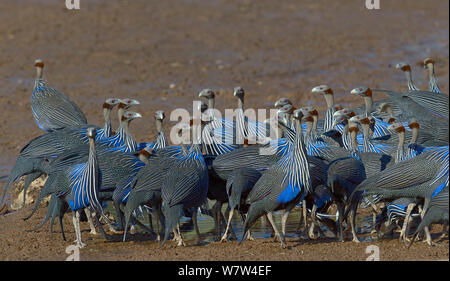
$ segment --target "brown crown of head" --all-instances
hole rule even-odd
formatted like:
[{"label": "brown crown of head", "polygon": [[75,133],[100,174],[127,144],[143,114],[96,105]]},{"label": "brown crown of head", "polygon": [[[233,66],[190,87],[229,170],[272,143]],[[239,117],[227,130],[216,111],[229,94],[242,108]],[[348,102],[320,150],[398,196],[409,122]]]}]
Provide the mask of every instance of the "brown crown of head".
[{"label": "brown crown of head", "polygon": [[424,60],[424,64],[425,66],[429,64],[433,64],[436,62],[431,58],[427,58]]},{"label": "brown crown of head", "polygon": [[36,67],[43,68],[44,66],[44,64],[42,60],[36,60],[34,66]]},{"label": "brown crown of head", "polygon": [[416,121],[414,121],[408,124],[408,126],[412,129],[416,129],[416,128],[418,129],[420,127],[418,122]]}]

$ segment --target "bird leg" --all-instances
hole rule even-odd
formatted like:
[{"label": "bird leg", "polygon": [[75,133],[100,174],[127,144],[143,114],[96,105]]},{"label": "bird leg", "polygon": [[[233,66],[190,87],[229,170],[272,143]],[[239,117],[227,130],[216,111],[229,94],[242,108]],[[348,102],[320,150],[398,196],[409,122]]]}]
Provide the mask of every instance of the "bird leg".
[{"label": "bird leg", "polygon": [[[247,231],[248,233],[246,237],[247,240],[254,241],[255,239],[252,235],[250,229]],[[243,214],[241,214],[241,222],[243,223],[245,222],[245,218]],[[266,220],[262,217],[261,218],[263,223],[265,224]]]},{"label": "bird leg", "polygon": [[306,200],[303,200],[302,203],[303,208],[302,209],[304,224],[305,226],[305,230],[309,229],[308,228],[307,212],[306,204]]},{"label": "bird leg", "polygon": [[[231,224],[231,222],[229,226],[230,235],[229,235],[231,239],[237,240],[237,237]],[[226,214],[223,217],[223,222],[226,227],[227,225],[227,220],[226,222],[225,216],[226,216],[229,216],[229,212],[230,212],[229,209],[227,209],[228,213],[224,213]]]},{"label": "bird leg", "polygon": [[[158,232],[157,237],[157,241],[160,241],[164,234],[163,232],[165,229],[165,225],[164,216],[160,207],[159,205],[156,209],[155,207],[155,217],[157,221]],[[161,227],[160,228],[160,224],[159,226],[160,222],[161,223]]]},{"label": "bird leg", "polygon": [[94,224],[92,218],[96,215],[94,211],[92,214],[88,207],[84,209],[90,228],[90,234],[95,235],[99,234],[97,232]]},{"label": "bird leg", "polygon": [[444,239],[447,235],[448,237],[448,229],[447,231],[448,222],[444,222],[442,230],[442,233],[438,240]]},{"label": "bird leg", "polygon": [[291,210],[285,210],[282,217],[282,233],[284,237],[286,234],[286,224],[290,211]]},{"label": "bird leg", "polygon": [[360,242],[357,237],[355,226],[356,211],[355,208],[352,208],[349,213],[349,217],[351,226],[351,229],[353,237],[352,241],[356,243],[360,243]]},{"label": "bird leg", "polygon": [[180,224],[178,221],[177,224],[176,228],[174,232],[176,231],[177,232],[177,236],[178,242],[177,246],[185,246],[185,244],[182,237],[180,229]]},{"label": "bird leg", "polygon": [[409,230],[409,225],[410,221],[412,221],[411,215],[412,211],[416,205],[415,203],[410,203],[409,205],[408,203],[406,214],[401,231],[399,239],[401,243],[401,241],[407,242],[409,241],[407,237]]},{"label": "bird leg", "polygon": [[319,237],[316,237],[314,232],[315,228],[315,224],[317,223],[316,218],[316,212],[317,208],[316,204],[314,204],[312,209],[311,216],[312,222],[310,226],[309,233],[309,238],[314,240],[315,239]]},{"label": "bird leg", "polygon": [[339,216],[338,214],[337,225],[337,240],[343,242],[344,242],[343,231],[343,224],[342,226],[343,220],[343,215],[341,214],[344,214],[344,207],[340,204],[336,203],[338,208]]},{"label": "bird leg", "polygon": [[228,233],[232,218],[234,213],[234,209],[232,209],[229,211],[229,215],[227,224],[225,232],[222,237],[220,241],[221,242],[225,242],[227,241]]},{"label": "bird leg", "polygon": [[[423,230],[425,234],[426,238],[425,242],[430,246],[436,245],[437,244],[433,243],[431,236],[430,231],[428,226],[425,226]],[[426,212],[426,208],[424,208],[421,212],[421,219],[423,220],[424,217]]]},{"label": "bird leg", "polygon": [[379,209],[378,208],[375,204],[371,203],[372,211],[372,225],[371,234],[378,234],[378,232],[376,228],[376,220],[377,214]]},{"label": "bird leg", "polygon": [[[301,228],[303,220],[303,213],[301,212],[300,214],[299,221],[298,225],[295,231],[296,233],[300,233],[301,232]],[[302,208],[303,210],[303,207]]]},{"label": "bird leg", "polygon": [[270,212],[268,212],[266,216],[267,216],[268,219],[274,230],[275,234],[275,242],[277,238],[279,238],[281,243],[282,248],[286,248],[285,240],[283,234],[280,233],[277,228],[274,222],[272,213]]},{"label": "bird leg", "polygon": [[194,226],[197,236],[197,244],[203,244],[203,240],[201,238],[198,226],[197,219],[197,210],[194,210],[192,214],[192,218]]},{"label": "bird leg", "polygon": [[86,244],[82,242],[81,236],[80,223],[80,216],[79,211],[72,211],[74,228],[75,229],[76,239],[74,242],[80,248],[82,248],[86,246]]},{"label": "bird leg", "polygon": [[111,238],[111,237],[107,235],[104,229],[102,224],[100,222],[98,217],[96,213],[93,213],[93,218],[95,218],[95,222],[94,223],[98,225],[100,232],[102,235],[106,240],[110,240]]}]

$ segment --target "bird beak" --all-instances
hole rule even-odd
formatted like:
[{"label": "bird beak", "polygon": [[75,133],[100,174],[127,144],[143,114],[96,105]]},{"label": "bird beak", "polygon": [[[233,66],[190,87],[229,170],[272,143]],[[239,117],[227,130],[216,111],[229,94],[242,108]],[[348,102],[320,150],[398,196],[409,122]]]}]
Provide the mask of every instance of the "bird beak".
[{"label": "bird beak", "polygon": [[126,116],[128,116],[128,120],[132,120],[137,118],[141,118],[143,116],[139,113],[133,112],[127,112],[123,115]]},{"label": "bird beak", "polygon": [[360,92],[358,88],[354,88],[356,89],[351,90],[350,94],[360,94]]},{"label": "bird beak", "polygon": [[203,90],[199,93],[199,97],[204,97],[208,98],[209,97],[208,92],[209,91],[210,91],[209,89],[205,89]]},{"label": "bird beak", "polygon": [[164,112],[157,112],[155,115],[155,119],[160,120],[164,120],[165,116]]},{"label": "bird beak", "polygon": [[324,90],[328,87],[326,87],[323,85],[320,86],[317,86],[312,89],[311,92],[314,93],[319,93],[324,94],[325,92]]},{"label": "bird beak", "polygon": [[140,103],[140,102],[134,99],[130,99],[130,103],[128,104],[133,105],[139,105]]}]

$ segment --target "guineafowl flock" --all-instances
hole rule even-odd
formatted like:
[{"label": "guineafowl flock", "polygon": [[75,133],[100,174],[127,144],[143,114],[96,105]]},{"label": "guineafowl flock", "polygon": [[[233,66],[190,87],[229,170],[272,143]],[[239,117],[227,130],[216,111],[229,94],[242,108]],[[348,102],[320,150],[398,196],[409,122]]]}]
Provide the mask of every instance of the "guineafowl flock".
[{"label": "guineafowl flock", "polygon": [[[140,102],[131,98],[107,98],[102,106],[105,123],[102,127],[89,124],[82,110],[68,96],[49,86],[43,78],[44,61],[35,60],[37,75],[31,98],[31,109],[36,123],[45,133],[29,141],[21,150],[4,187],[0,205],[5,204],[5,196],[12,183],[25,176],[24,194],[33,181],[45,174],[47,178],[29,218],[34,214],[43,198],[50,196],[46,215],[36,230],[50,221],[51,234],[55,218],[59,220],[62,237],[66,240],[62,220],[65,213],[72,211],[77,246],[85,248],[80,229],[80,220],[85,214],[92,234],[99,232],[107,239],[112,239],[103,226],[109,227],[109,232],[123,233],[123,243],[134,238],[127,237],[130,228],[140,227],[163,246],[168,243],[185,246],[180,218],[191,217],[199,243],[202,235],[197,222],[198,211],[214,217],[216,241],[226,242],[235,239],[242,243],[254,239],[252,228],[258,219],[268,219],[273,236],[285,247],[286,227],[289,214],[296,208],[301,208],[298,230],[302,229],[307,239],[320,239],[324,225],[335,234],[337,241],[345,241],[347,231],[351,232],[352,241],[359,242],[356,216],[361,209],[367,209],[372,234],[379,238],[393,238],[393,231],[398,231],[400,240],[410,246],[417,238],[433,244],[429,228],[435,222],[443,225],[443,235],[448,234],[449,198],[449,145],[449,97],[438,88],[433,59],[427,58],[423,63],[429,74],[429,91],[419,90],[412,79],[411,66],[401,62],[395,67],[406,74],[408,91],[400,92],[359,87],[349,93],[364,103],[361,107],[351,108],[335,104],[333,90],[327,85],[312,87],[311,94],[324,96],[327,106],[324,118],[320,120],[318,110],[312,106],[299,107],[283,96],[273,104],[276,114],[262,122],[250,117],[244,107],[245,92],[241,86],[234,89],[237,105],[231,118],[219,116],[215,107],[215,91],[206,88],[199,93],[199,117],[191,117],[188,122],[180,122],[173,128],[180,141],[174,145],[174,140],[167,137],[163,129],[164,111],[155,112],[157,136],[152,142],[138,143],[132,135],[131,121],[143,116],[129,109]],[[241,237],[236,237],[231,222],[235,213],[240,216],[243,230]],[[119,125],[114,131],[111,125],[111,114],[116,106]],[[274,221],[274,213],[281,213],[281,230]],[[374,101],[373,96],[383,92],[385,99]],[[114,217],[107,214],[105,206],[111,206]],[[146,213],[148,224],[141,221]]]}]

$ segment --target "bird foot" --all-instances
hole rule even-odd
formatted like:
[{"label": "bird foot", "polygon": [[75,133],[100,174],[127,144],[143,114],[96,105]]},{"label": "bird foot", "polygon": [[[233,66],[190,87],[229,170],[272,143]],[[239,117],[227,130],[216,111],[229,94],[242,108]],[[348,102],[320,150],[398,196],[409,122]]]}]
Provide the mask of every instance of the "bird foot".
[{"label": "bird foot", "polygon": [[135,234],[136,232],[136,227],[133,225],[130,226],[130,232],[129,230],[130,234]]},{"label": "bird foot", "polygon": [[195,245],[200,246],[201,245],[205,245],[206,244],[204,240],[198,239],[195,244]]},{"label": "bird foot", "polygon": [[400,235],[399,240],[401,242],[408,243],[412,242],[411,241],[408,237],[404,235]]},{"label": "bird foot", "polygon": [[436,244],[438,243],[431,241],[433,240],[425,239],[421,241],[424,243],[426,243],[430,246],[439,246],[439,244]]},{"label": "bird foot", "polygon": [[186,246],[183,240],[181,239],[179,239],[177,245],[178,246]]},{"label": "bird foot", "polygon": [[255,238],[250,234],[248,234],[247,238],[248,239],[246,240],[255,241]]},{"label": "bird foot", "polygon": [[121,233],[121,231],[120,231],[113,226],[111,225],[109,225],[109,228],[110,232],[114,233],[115,234]]},{"label": "bird foot", "polygon": [[280,242],[281,240],[281,238],[279,234],[275,234],[273,237],[273,241],[276,242],[279,240]]},{"label": "bird foot", "polygon": [[91,229],[90,234],[93,235],[98,235],[99,234],[95,229]]},{"label": "bird foot", "polygon": [[286,249],[287,247],[287,246],[284,241],[281,241],[281,247],[282,249]]},{"label": "bird foot", "polygon": [[352,242],[359,243],[360,243],[359,239],[356,237],[355,236],[352,240]]},{"label": "bird foot", "polygon": [[225,242],[229,242],[230,241],[225,233],[221,238],[219,242],[221,243]]},{"label": "bird foot", "polygon": [[310,229],[308,233],[308,235],[309,239],[314,240],[318,238],[320,236],[318,235],[316,236],[314,229]]},{"label": "bird foot", "polygon": [[79,241],[75,240],[74,243],[76,243],[76,246],[81,249],[82,248],[86,247],[87,245],[88,244],[81,242],[83,241]]}]

